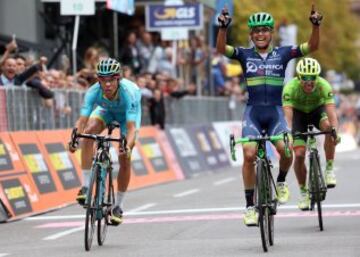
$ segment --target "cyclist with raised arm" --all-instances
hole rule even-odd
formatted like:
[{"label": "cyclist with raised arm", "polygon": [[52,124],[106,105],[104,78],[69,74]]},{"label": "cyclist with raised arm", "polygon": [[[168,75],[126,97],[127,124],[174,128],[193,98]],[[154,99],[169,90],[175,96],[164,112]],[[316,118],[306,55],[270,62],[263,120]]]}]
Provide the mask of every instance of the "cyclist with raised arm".
[{"label": "cyclist with raised arm", "polygon": [[[319,43],[319,28],[322,18],[313,5],[309,19],[313,23],[312,32],[309,41],[298,46],[273,47],[272,43],[274,24],[274,19],[269,13],[261,12],[255,13],[250,16],[248,20],[248,26],[250,30],[250,37],[254,46],[250,48],[234,47],[226,44],[226,38],[227,28],[232,20],[226,8],[224,8],[218,18],[219,28],[216,46],[218,52],[224,54],[228,57],[239,61],[243,69],[249,97],[243,119],[242,137],[259,137],[264,129],[269,136],[280,134],[289,131],[282,110],[282,91],[286,68],[287,64],[291,59],[301,57],[310,52],[317,50]],[[246,211],[244,217],[244,223],[249,226],[255,226],[258,222],[258,214],[254,207],[254,189],[256,180],[254,163],[256,158],[257,146],[255,143],[248,143],[243,145],[244,158],[243,169],[243,177],[245,190],[246,206]],[[280,155],[280,168],[277,183],[278,202],[282,204],[287,202],[290,194],[285,179],[288,171],[292,163],[292,157],[285,157],[285,145],[283,141],[277,141],[275,146]]]},{"label": "cyclist with raised arm", "polygon": [[[99,62],[97,66],[97,71],[98,81],[89,88],[85,95],[83,104],[80,113],[80,117],[77,121],[75,126],[79,133],[95,134],[99,134],[113,121],[119,122],[122,136],[126,137],[127,143],[126,149],[119,149],[119,160],[120,166],[117,181],[117,189],[115,207],[112,209],[111,222],[115,224],[122,224],[123,200],[129,184],[131,171],[131,151],[134,146],[141,121],[141,94],[140,90],[136,84],[129,80],[122,78],[122,71],[121,64],[114,59],[108,58]],[[83,186],[80,190],[77,196],[77,201],[82,205],[84,204],[88,187],[90,180],[93,151],[93,140],[87,139],[83,139],[81,146],[81,163],[83,175]],[[73,153],[76,149],[69,144],[69,150]]]},{"label": "cyclist with raised arm", "polygon": [[[319,76],[321,69],[320,65],[317,60],[310,58],[304,58],[298,62],[296,68],[297,76],[286,84],[283,91],[283,108],[287,122],[293,133],[300,132],[307,132],[307,127],[311,124],[322,131],[329,131],[338,127],[338,123],[334,98],[331,85],[323,78]],[[300,189],[300,199],[297,206],[302,210],[308,210],[310,206],[310,200],[308,190],[306,184],[306,176],[307,172],[305,163],[306,143],[306,136],[295,136],[293,146],[295,154],[294,169]],[[325,137],[324,147],[326,159],[326,165],[325,178],[328,189],[336,186],[336,179],[333,168],[333,164],[335,152],[335,146],[340,138],[334,139],[329,133]]]}]

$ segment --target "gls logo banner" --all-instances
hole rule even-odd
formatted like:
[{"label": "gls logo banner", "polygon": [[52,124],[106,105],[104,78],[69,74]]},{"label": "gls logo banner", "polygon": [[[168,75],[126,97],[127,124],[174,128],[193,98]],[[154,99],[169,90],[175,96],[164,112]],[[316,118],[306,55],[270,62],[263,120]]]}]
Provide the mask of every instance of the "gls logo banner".
[{"label": "gls logo banner", "polygon": [[247,62],[246,65],[247,72],[253,73],[258,71],[259,69],[262,70],[283,70],[283,68],[284,68],[282,64],[260,64],[259,66],[257,65],[253,62]]},{"label": "gls logo banner", "polygon": [[177,28],[200,29],[203,27],[203,8],[202,4],[186,4],[182,5],[167,6],[161,5],[150,5],[146,6],[146,29],[149,31],[158,31],[164,28]]}]

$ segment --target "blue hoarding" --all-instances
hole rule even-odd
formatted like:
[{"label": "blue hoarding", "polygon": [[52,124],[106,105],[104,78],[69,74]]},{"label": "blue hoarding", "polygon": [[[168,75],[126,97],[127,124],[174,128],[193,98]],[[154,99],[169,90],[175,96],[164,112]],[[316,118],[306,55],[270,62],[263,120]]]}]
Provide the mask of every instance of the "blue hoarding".
[{"label": "blue hoarding", "polygon": [[183,5],[148,5],[146,8],[146,29],[149,31],[157,31],[162,29],[171,28],[186,28],[195,30],[196,29],[201,29],[203,26],[203,8],[202,4],[185,4]]}]

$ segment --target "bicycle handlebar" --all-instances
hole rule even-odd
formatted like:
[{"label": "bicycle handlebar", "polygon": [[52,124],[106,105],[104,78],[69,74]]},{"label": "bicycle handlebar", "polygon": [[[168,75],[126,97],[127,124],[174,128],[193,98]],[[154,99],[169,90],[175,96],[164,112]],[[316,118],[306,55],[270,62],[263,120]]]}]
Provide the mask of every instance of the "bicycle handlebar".
[{"label": "bicycle handlebar", "polygon": [[329,131],[323,131],[315,132],[311,130],[306,132],[299,132],[293,133],[293,136],[310,136],[310,137],[322,135],[327,134],[331,134],[331,135],[334,139],[335,141],[337,138],[337,133],[335,129],[336,128],[333,128]]},{"label": "bicycle handlebar", "polygon": [[[70,142],[72,147],[77,148],[78,142],[77,138],[85,138],[94,140],[98,142],[117,142],[122,143],[124,140],[123,138],[115,138],[108,136],[110,135],[103,136],[101,135],[91,134],[77,133],[77,128],[73,128],[71,136],[71,142]],[[126,141],[126,138],[125,140]]]},{"label": "bicycle handlebar", "polygon": [[254,138],[245,137],[236,139],[235,138],[233,134],[230,135],[230,144],[231,156],[234,162],[235,161],[236,161],[236,154],[235,148],[236,144],[241,144],[249,142],[256,142],[271,141],[284,140],[285,144],[285,154],[286,158],[291,156],[291,152],[289,148],[289,134],[287,133],[283,133],[283,134],[271,136],[262,136]]}]

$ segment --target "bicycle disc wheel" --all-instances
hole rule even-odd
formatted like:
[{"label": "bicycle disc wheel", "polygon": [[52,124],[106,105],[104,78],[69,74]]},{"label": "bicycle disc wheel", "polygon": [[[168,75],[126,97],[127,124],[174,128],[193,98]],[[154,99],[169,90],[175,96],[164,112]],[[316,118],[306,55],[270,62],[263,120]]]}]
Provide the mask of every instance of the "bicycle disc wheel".
[{"label": "bicycle disc wheel", "polygon": [[112,183],[111,174],[108,172],[106,172],[106,176],[104,179],[104,183],[105,187],[101,189],[104,191],[102,202],[100,204],[102,211],[102,218],[98,220],[97,233],[97,238],[98,244],[99,246],[103,245],[106,238],[107,233],[108,229],[109,219],[110,213],[110,209],[113,204],[114,200],[114,195]]},{"label": "bicycle disc wheel", "polygon": [[257,206],[259,217],[259,225],[261,237],[262,245],[264,252],[268,252],[268,242],[269,244],[268,235],[268,225],[269,211],[267,207],[266,206],[267,201],[266,192],[266,173],[265,175],[266,170],[264,161],[260,160],[258,163],[256,170],[257,170],[256,174],[257,196]]},{"label": "bicycle disc wheel", "polygon": [[320,180],[320,171],[321,173],[319,161],[316,156],[317,155],[312,155],[310,159],[310,167],[311,169],[310,174],[312,174],[312,176],[311,180],[313,184],[312,191],[313,196],[313,200],[316,205],[316,207],[318,215],[318,219],[320,231],[323,231],[322,207],[321,205],[322,199],[322,194],[320,186],[321,181]]},{"label": "bicycle disc wheel", "polygon": [[91,248],[94,232],[95,228],[96,214],[96,204],[95,199],[96,193],[95,182],[97,174],[95,169],[92,173],[91,175],[91,179],[87,195],[86,204],[87,206],[85,224],[85,248],[88,252]]}]

